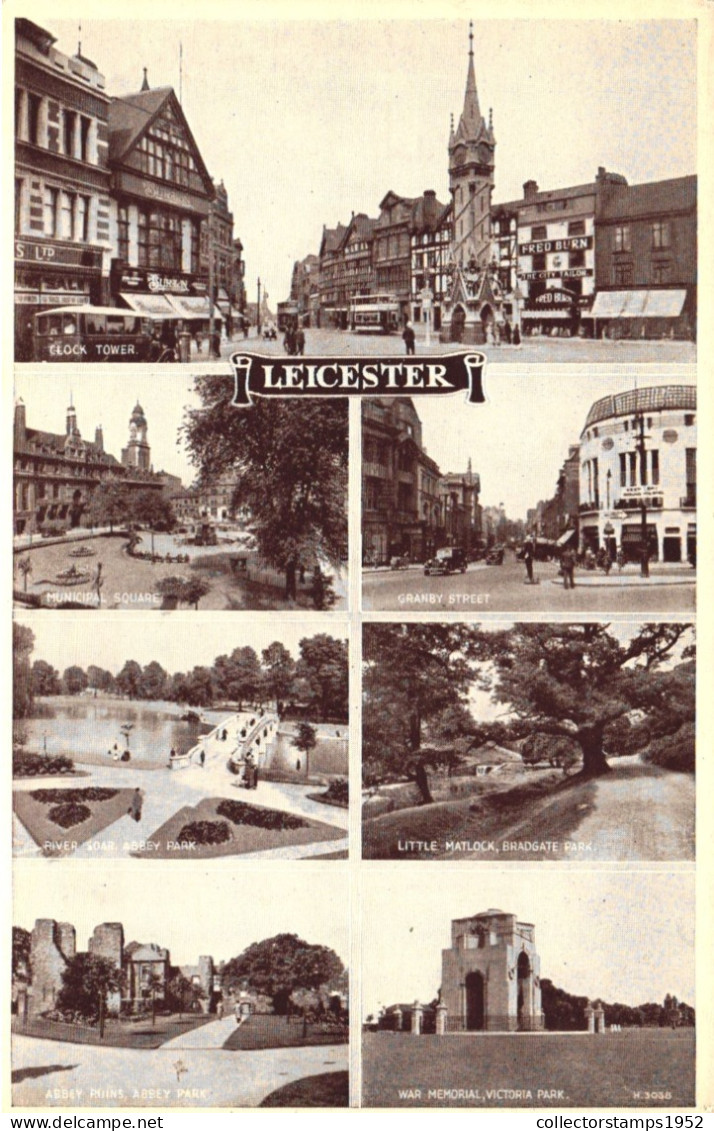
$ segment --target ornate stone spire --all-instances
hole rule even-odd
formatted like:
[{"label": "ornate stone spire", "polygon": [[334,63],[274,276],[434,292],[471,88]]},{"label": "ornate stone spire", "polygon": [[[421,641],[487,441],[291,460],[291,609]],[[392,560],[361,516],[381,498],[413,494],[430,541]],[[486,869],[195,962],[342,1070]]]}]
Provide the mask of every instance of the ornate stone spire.
[{"label": "ornate stone spire", "polygon": [[473,24],[472,20],[469,24],[469,60],[464,105],[459,125],[459,133],[466,137],[472,137],[479,133],[484,124],[479,105],[475,74],[473,44]]}]

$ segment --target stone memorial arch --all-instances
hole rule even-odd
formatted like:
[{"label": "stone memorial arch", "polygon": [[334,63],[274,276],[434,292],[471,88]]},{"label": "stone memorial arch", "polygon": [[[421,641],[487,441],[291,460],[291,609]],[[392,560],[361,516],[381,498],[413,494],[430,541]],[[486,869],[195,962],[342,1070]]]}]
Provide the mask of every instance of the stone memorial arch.
[{"label": "stone memorial arch", "polygon": [[441,1004],[446,1008],[446,1031],[503,1032],[541,1030],[545,1026],[541,1005],[540,974],[540,960],[536,950],[534,925],[517,921],[517,916],[495,909],[463,919],[453,920],[451,926],[451,947],[442,952]]}]

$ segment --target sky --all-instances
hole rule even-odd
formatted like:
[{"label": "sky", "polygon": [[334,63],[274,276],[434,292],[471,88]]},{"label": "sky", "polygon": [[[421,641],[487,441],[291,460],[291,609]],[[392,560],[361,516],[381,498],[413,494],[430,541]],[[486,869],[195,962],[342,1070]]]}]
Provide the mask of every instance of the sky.
[{"label": "sky", "polygon": [[78,952],[84,950],[95,926],[105,921],[122,922],[126,941],[154,942],[169,948],[172,962],[179,964],[195,964],[199,955],[212,955],[216,962],[239,955],[247,946],[280,933],[295,933],[310,943],[331,946],[346,965],[349,957],[347,884],[344,869],[334,862],[317,870],[307,862],[300,863],[299,883],[290,867],[252,866],[242,860],[233,873],[198,866],[139,868],[134,864],[114,864],[108,876],[91,861],[86,868],[60,863],[52,864],[52,882],[39,884],[33,869],[15,868],[13,924],[31,930],[37,917],[70,922],[76,927]]},{"label": "sky", "polygon": [[640,387],[677,383],[695,383],[693,377],[684,382],[667,374],[628,376],[624,365],[619,375],[575,376],[556,371],[543,375],[539,365],[526,376],[503,377],[499,367],[486,368],[484,379],[485,405],[464,406],[462,397],[415,397],[414,404],[422,423],[422,440],[429,456],[435,460],[442,472],[466,472],[469,457],[480,478],[481,491],[479,501],[483,507],[504,504],[509,519],[525,519],[527,509],[554,495],[558,476],[570,445],[577,444],[590,407],[599,397]]},{"label": "sky", "polygon": [[[64,0],[61,20],[50,9],[38,10],[38,21],[58,38],[57,48],[71,55],[76,49],[80,18],[82,53],[97,63],[112,97],[137,92],[146,65],[150,87],[179,86],[179,60],[182,47],[182,106],[210,174],[225,183],[244,253],[248,299],[254,302],[258,275],[272,305],[288,297],[293,262],[318,251],[323,227],[348,222],[352,211],[378,216],[379,203],[389,190],[411,197],[433,188],[442,202],[448,202],[447,149],[450,113],[458,120],[463,104],[468,58],[468,11],[462,19],[375,19],[385,5],[364,5],[365,18],[354,19],[357,4],[317,5],[330,19],[299,18],[309,5],[294,6],[289,20],[278,21],[274,4],[194,5],[200,20],[186,21],[187,4],[163,7],[164,20],[136,19],[137,12],[159,13],[159,4],[147,9],[127,0],[123,22],[90,18],[86,3]],[[696,172],[696,26],[693,20],[539,20],[477,19],[474,28],[475,67],[482,114],[492,107],[497,145],[494,202],[520,198],[524,181],[534,178],[543,190],[590,182],[601,165],[637,183]],[[22,14],[33,16],[33,3],[26,2]],[[250,18],[235,19],[237,9]]]},{"label": "sky", "polygon": [[694,1005],[694,878],[691,872],[644,872],[570,870],[553,865],[505,870],[419,863],[418,883],[409,867],[409,883],[405,882],[404,866],[368,870],[363,879],[363,1007],[365,1014],[397,1001],[432,1000],[441,982],[441,950],[450,946],[450,920],[497,908],[535,925],[536,948],[541,958],[541,975],[570,993],[633,1005],[662,1000],[668,992]]},{"label": "sky", "polygon": [[[252,614],[247,617],[214,617],[205,614],[199,618],[173,612],[170,616],[129,617],[124,613],[66,618],[60,633],[55,619],[40,615],[16,614],[17,621],[31,628],[35,638],[32,660],[43,659],[61,672],[74,663],[86,668],[93,664],[117,673],[128,658],[145,665],[156,659],[169,672],[186,671],[197,665],[210,665],[220,654],[228,654],[238,646],[251,646],[259,653],[275,640],[281,641],[296,659],[299,655],[299,640],[324,632],[338,639],[346,639],[344,624],[332,618],[311,617],[308,622],[299,617],[282,617],[278,623],[274,614]],[[195,628],[200,621],[200,632]]]}]

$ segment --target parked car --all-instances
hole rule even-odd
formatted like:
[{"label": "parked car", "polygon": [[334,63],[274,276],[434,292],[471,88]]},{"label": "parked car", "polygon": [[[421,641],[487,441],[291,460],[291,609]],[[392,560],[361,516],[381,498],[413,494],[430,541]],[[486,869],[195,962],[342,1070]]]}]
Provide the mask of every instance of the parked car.
[{"label": "parked car", "polygon": [[424,574],[428,576],[432,574],[448,574],[452,572],[465,572],[467,567],[466,555],[462,549],[454,547],[447,547],[437,551],[435,556],[426,562],[424,568]]}]

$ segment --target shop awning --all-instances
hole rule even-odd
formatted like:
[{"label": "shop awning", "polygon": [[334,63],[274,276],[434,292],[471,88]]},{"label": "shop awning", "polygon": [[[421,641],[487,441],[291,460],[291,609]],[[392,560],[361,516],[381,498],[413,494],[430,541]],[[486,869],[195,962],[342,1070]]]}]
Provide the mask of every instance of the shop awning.
[{"label": "shop awning", "polygon": [[[205,296],[185,296],[169,295],[168,298],[176,314],[185,319],[210,319],[209,299]],[[214,303],[214,319],[220,321],[223,317],[216,303]]]},{"label": "shop awning", "polygon": [[598,319],[628,317],[680,317],[686,296],[686,291],[682,289],[676,290],[662,290],[616,291],[598,292],[591,311],[588,316]]},{"label": "shop awning", "polygon": [[556,543],[557,547],[563,546],[574,537],[576,533],[574,529],[571,529],[564,532],[559,538]]},{"label": "shop awning", "polygon": [[120,296],[129,308],[146,317],[173,317],[175,313],[166,296],[162,294],[138,294],[121,292]]}]

